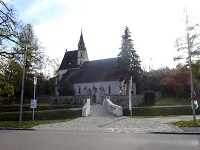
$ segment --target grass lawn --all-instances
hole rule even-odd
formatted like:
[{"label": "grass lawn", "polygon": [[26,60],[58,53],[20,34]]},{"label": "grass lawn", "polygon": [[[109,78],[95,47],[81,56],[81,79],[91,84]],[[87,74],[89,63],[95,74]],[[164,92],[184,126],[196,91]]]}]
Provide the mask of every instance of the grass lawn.
[{"label": "grass lawn", "polygon": [[185,98],[171,97],[162,97],[164,98],[157,99],[156,102],[156,106],[164,106],[179,105],[191,105],[191,101],[190,100]]},{"label": "grass lawn", "polygon": [[29,129],[29,128],[43,124],[50,124],[64,122],[72,120],[73,119],[65,119],[61,120],[47,120],[31,121],[22,121],[20,126],[19,121],[1,121],[0,124],[0,128],[18,128]]},{"label": "grass lawn", "polygon": [[200,127],[200,120],[196,120],[196,126],[194,125],[193,120],[186,120],[188,121],[181,120],[183,121],[174,122],[169,124],[174,125],[180,127]]}]

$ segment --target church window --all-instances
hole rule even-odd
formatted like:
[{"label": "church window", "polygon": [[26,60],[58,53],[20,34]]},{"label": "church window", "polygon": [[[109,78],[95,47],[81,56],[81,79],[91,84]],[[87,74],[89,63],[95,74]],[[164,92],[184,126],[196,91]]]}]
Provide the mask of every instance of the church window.
[{"label": "church window", "polygon": [[111,94],[111,87],[110,84],[108,88],[110,89],[108,89],[108,93]]},{"label": "church window", "polygon": [[79,85],[79,94],[81,94],[81,87]]}]

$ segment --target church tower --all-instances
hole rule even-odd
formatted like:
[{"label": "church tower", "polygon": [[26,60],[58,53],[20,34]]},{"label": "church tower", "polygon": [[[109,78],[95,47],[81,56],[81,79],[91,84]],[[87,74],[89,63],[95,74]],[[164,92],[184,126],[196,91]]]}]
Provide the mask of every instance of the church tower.
[{"label": "church tower", "polygon": [[85,44],[83,38],[82,31],[81,29],[80,41],[79,39],[78,48],[78,55],[77,64],[80,66],[84,64],[84,62],[89,61],[86,46],[85,48]]}]

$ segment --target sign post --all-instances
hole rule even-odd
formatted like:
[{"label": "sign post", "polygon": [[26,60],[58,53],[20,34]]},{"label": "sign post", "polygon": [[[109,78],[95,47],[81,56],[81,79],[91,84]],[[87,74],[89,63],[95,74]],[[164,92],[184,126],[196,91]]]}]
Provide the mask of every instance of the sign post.
[{"label": "sign post", "polygon": [[33,109],[33,113],[32,120],[34,120],[34,110],[36,107],[37,109],[37,100],[33,99],[32,99],[30,104],[30,108],[32,108]]},{"label": "sign post", "polygon": [[37,77],[34,77],[34,98],[35,99],[31,100],[30,108],[34,109],[33,110],[33,114],[32,119],[34,122],[34,110],[37,106],[37,100],[35,98],[36,89],[37,81]]}]

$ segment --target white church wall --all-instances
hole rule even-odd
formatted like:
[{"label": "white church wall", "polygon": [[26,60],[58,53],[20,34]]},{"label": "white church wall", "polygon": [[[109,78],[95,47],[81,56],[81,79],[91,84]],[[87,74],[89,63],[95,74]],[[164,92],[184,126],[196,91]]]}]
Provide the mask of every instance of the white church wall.
[{"label": "white church wall", "polygon": [[[90,91],[91,97],[94,93],[96,96],[96,102],[101,102],[102,91],[101,88],[105,89],[104,90],[104,93],[110,95],[108,94],[113,95],[117,95],[121,93],[119,93],[120,91],[120,82],[118,81],[110,81],[106,82],[98,82],[82,83],[75,83],[74,86],[75,91],[75,95],[86,95],[88,94],[87,91]],[[96,89],[96,90],[94,89],[95,87]]]}]

